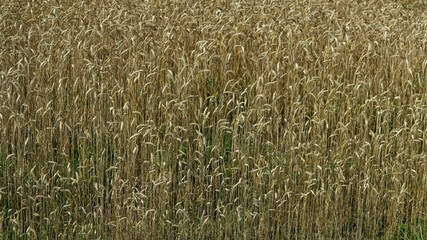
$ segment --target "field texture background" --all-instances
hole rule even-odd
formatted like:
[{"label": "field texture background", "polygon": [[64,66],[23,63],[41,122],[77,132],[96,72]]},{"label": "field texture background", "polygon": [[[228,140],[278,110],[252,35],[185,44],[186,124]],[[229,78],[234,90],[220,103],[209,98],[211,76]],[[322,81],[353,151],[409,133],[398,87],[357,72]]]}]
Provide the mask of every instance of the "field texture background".
[{"label": "field texture background", "polygon": [[293,1],[156,1],[152,0],[102,1],[26,1],[2,0],[0,8],[0,239],[375,239],[421,239],[427,237],[427,8],[425,1],[384,0],[380,1],[311,0]]}]

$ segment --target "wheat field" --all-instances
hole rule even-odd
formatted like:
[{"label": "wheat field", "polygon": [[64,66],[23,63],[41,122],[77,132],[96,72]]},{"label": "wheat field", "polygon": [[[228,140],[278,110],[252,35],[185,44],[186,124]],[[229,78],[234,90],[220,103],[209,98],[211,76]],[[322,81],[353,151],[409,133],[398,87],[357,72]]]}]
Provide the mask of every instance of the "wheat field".
[{"label": "wheat field", "polygon": [[326,0],[204,1],[104,0],[82,1],[2,0],[0,7],[0,239],[426,239],[427,233],[427,2],[408,0],[332,1]]}]

